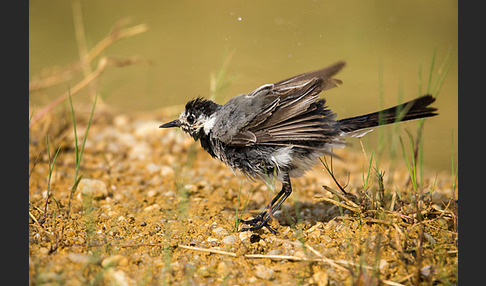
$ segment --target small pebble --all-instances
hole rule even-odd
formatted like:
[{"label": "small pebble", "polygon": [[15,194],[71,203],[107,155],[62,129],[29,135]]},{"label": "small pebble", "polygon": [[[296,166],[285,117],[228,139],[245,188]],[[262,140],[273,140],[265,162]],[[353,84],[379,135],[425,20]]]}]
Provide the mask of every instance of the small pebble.
[{"label": "small pebble", "polygon": [[107,186],[104,182],[100,180],[92,179],[84,178],[86,179],[81,179],[78,186],[78,190],[80,191],[81,196],[103,197],[106,197],[108,194]]},{"label": "small pebble", "polygon": [[265,280],[271,280],[273,277],[274,273],[273,269],[268,268],[265,266],[260,264],[256,266],[255,275],[259,278]]},{"label": "small pebble", "polygon": [[73,253],[68,253],[67,257],[68,257],[70,261],[77,263],[87,263],[89,260],[90,256],[85,254]]},{"label": "small pebble", "polygon": [[153,152],[151,147],[148,143],[143,141],[138,143],[138,141],[133,145],[132,145],[128,152],[128,158],[130,159],[139,160],[144,161],[142,160],[146,160],[151,157],[152,152]]},{"label": "small pebble", "polygon": [[208,267],[207,266],[204,266],[200,267],[197,271],[198,274],[204,277],[208,277],[211,276],[211,273]]},{"label": "small pebble", "polygon": [[280,255],[282,253],[280,249],[274,249],[270,251],[266,254],[269,255]]},{"label": "small pebble", "polygon": [[379,267],[380,271],[384,272],[388,270],[389,268],[389,263],[385,260],[387,259],[380,259],[379,263]]},{"label": "small pebble", "polygon": [[163,192],[163,196],[172,197],[175,195],[175,192],[171,190],[168,191],[164,193]]},{"label": "small pebble", "polygon": [[113,268],[111,268],[106,271],[104,276],[107,281],[107,285],[115,285],[124,286],[135,285],[135,281],[128,277],[126,273],[123,271],[118,269],[116,270]]},{"label": "small pebble", "polygon": [[150,197],[155,197],[159,192],[156,190],[149,190],[147,193],[147,197],[152,198]]},{"label": "small pebble", "polygon": [[327,273],[319,271],[319,272],[314,273],[312,277],[314,283],[318,285],[319,286],[323,286],[328,285],[328,282],[329,278]]},{"label": "small pebble", "polygon": [[429,265],[425,266],[420,270],[420,271],[423,276],[427,278],[434,273],[434,269],[433,266]]},{"label": "small pebble", "polygon": [[119,265],[124,266],[128,264],[128,258],[122,255],[115,255],[105,258],[101,263],[102,267],[105,268],[117,266]]},{"label": "small pebble", "polygon": [[230,272],[230,269],[227,264],[223,261],[221,261],[218,265],[216,270],[218,275],[218,276],[223,277],[227,276]]},{"label": "small pebble", "polygon": [[228,231],[222,227],[218,227],[214,229],[212,229],[212,231],[213,233],[219,236],[227,235],[228,233]]},{"label": "small pebble", "polygon": [[160,208],[160,204],[159,206],[156,202],[155,204],[148,206],[144,208],[144,211],[148,212],[150,211],[159,210]]},{"label": "small pebble", "polygon": [[166,166],[162,166],[160,172],[161,176],[164,177],[172,177],[174,176],[174,172],[173,168]]},{"label": "small pebble", "polygon": [[246,232],[241,232],[239,233],[239,237],[240,241],[243,241],[250,238],[251,234],[250,232],[244,231]]},{"label": "small pebble", "polygon": [[149,163],[146,167],[147,172],[151,174],[153,174],[157,172],[161,169],[161,166],[159,165],[157,165],[153,163]]},{"label": "small pebble", "polygon": [[222,240],[223,243],[227,245],[233,245],[236,241],[236,236],[234,235],[229,235],[225,237]]},{"label": "small pebble", "polygon": [[282,248],[287,249],[293,249],[293,248],[292,244],[288,243],[289,242],[285,242],[282,244]]},{"label": "small pebble", "polygon": [[128,126],[130,122],[129,118],[125,115],[117,115],[113,120],[114,125],[117,127],[123,127]]},{"label": "small pebble", "polygon": [[307,257],[306,256],[305,252],[301,250],[298,250],[294,252],[294,256],[301,258]]}]

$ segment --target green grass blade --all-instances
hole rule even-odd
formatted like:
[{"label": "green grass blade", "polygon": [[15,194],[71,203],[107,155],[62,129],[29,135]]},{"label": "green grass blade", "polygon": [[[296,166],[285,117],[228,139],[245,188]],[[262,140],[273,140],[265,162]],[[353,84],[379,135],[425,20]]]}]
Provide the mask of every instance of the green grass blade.
[{"label": "green grass blade", "polygon": [[211,72],[210,79],[210,92],[209,99],[215,101],[216,101],[218,96],[224,88],[225,88],[229,85],[231,81],[229,80],[225,80],[229,64],[232,58],[235,51],[236,50],[233,50],[229,52],[225,52],[223,61],[222,65],[219,70],[217,76],[216,76],[212,73]]},{"label": "green grass blade", "polygon": [[432,57],[432,59],[430,68],[429,77],[428,79],[426,93],[429,94],[430,94],[430,90],[432,82],[432,78],[434,67],[436,55],[436,50],[435,48]]},{"label": "green grass blade", "polygon": [[96,94],[91,111],[87,126],[84,136],[83,141],[81,146],[81,150],[79,156],[79,161],[78,163],[80,164],[84,150],[85,145],[87,138],[88,132],[90,128],[94,112],[98,96],[98,94]]},{"label": "green grass blade", "polygon": [[454,60],[450,59],[450,55],[451,53],[449,48],[448,54],[447,52],[446,56],[439,69],[438,75],[438,79],[437,79],[433,89],[432,94],[437,98],[438,95],[442,87],[444,81],[452,65],[453,61]]},{"label": "green grass blade", "polygon": [[[412,175],[411,173],[412,180],[412,183],[414,187],[414,190],[417,190],[417,172],[415,156],[411,156],[412,161],[411,162]],[[409,135],[410,149],[412,154],[414,154],[414,144],[413,139],[411,135]]]},{"label": "green grass blade", "polygon": [[48,157],[49,169],[50,172],[51,168],[50,170],[51,165],[51,159],[50,150],[49,137],[50,136],[46,135],[46,145]]},{"label": "green grass blade", "polygon": [[29,117],[29,125],[30,127],[31,120],[33,116],[35,110],[35,106],[33,106],[31,114]]},{"label": "green grass blade", "polygon": [[71,194],[73,194],[77,188],[83,176],[84,175],[79,175],[81,176],[78,176],[74,182],[72,187],[71,190]]},{"label": "green grass blade", "polygon": [[[414,160],[413,155],[411,160],[411,162],[409,159],[406,153],[406,149],[403,142],[402,138],[401,137],[399,138],[402,149],[402,153],[405,160],[406,164],[411,180],[413,188],[415,191],[417,189],[416,180],[416,173]],[[411,147],[412,151],[412,155],[413,153],[413,140],[410,140]]]},{"label": "green grass blade", "polygon": [[48,157],[48,177],[47,188],[47,192],[44,210],[44,215],[45,219],[47,216],[47,208],[50,196],[50,186],[51,182],[52,174],[55,164],[55,162],[60,151],[60,146],[57,150],[52,161],[51,160],[51,155],[50,148],[49,137],[50,136],[46,135],[46,142]]},{"label": "green grass blade", "polygon": [[239,213],[241,198],[241,193],[242,189],[243,181],[240,181],[240,185],[238,194],[236,212],[236,217],[235,226],[236,230],[238,230],[240,221],[242,219],[243,215],[245,212],[248,205],[249,199],[251,194],[248,194],[248,195],[241,209],[241,214]]},{"label": "green grass blade", "polygon": [[77,169],[79,166],[79,152],[78,147],[77,132],[75,116],[75,113],[72,100],[71,94],[70,87],[68,87],[69,97],[71,111],[73,126],[74,131],[75,149],[75,164]]},{"label": "green grass blade", "polygon": [[364,167],[363,165],[362,181],[363,179],[363,189],[366,190],[369,186],[369,181],[371,174],[372,165],[374,154],[374,152],[373,151],[369,160],[368,167],[366,174],[366,179],[364,176],[365,172]]},{"label": "green grass blade", "polygon": [[418,121],[417,134],[416,144],[415,148],[417,148],[417,158],[419,171],[420,177],[420,186],[423,186],[423,142],[422,137],[425,120],[424,118],[423,118]]},{"label": "green grass blade", "polygon": [[75,170],[73,184],[71,188],[71,191],[66,212],[68,214],[70,213],[71,201],[73,196],[82,177],[82,175],[78,176],[79,171],[84,148],[94,112],[98,95],[96,94],[88,123],[84,136],[81,148],[79,151],[77,136],[77,132],[75,116],[74,108],[73,106],[72,99],[69,88],[69,97],[73,124],[75,145]]}]

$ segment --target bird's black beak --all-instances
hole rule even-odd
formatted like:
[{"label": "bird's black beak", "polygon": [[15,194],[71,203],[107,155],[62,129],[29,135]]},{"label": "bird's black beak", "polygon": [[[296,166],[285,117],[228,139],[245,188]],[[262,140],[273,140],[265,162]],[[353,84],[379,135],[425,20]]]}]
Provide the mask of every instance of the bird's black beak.
[{"label": "bird's black beak", "polygon": [[180,127],[181,125],[181,121],[179,119],[175,119],[177,120],[174,120],[170,122],[160,125],[159,128],[163,128]]}]

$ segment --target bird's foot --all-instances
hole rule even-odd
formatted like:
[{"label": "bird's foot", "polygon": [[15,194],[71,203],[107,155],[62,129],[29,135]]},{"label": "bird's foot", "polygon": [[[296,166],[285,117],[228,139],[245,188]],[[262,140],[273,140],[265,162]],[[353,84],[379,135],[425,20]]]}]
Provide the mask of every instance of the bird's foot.
[{"label": "bird's foot", "polygon": [[255,231],[261,229],[262,227],[266,227],[271,233],[275,234],[278,232],[270,226],[268,222],[270,218],[270,216],[266,216],[267,212],[265,211],[264,211],[254,218],[249,220],[243,220],[241,219],[238,221],[244,224],[252,226],[250,227],[246,227],[242,228],[239,230],[240,232],[247,231]]}]

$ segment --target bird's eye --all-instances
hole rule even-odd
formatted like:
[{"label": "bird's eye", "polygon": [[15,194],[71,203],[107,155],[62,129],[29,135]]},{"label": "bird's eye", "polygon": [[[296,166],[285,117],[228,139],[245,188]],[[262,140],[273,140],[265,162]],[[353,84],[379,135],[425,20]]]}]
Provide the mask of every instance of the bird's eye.
[{"label": "bird's eye", "polygon": [[194,115],[190,114],[187,118],[187,122],[192,125],[194,123],[195,119]]}]

